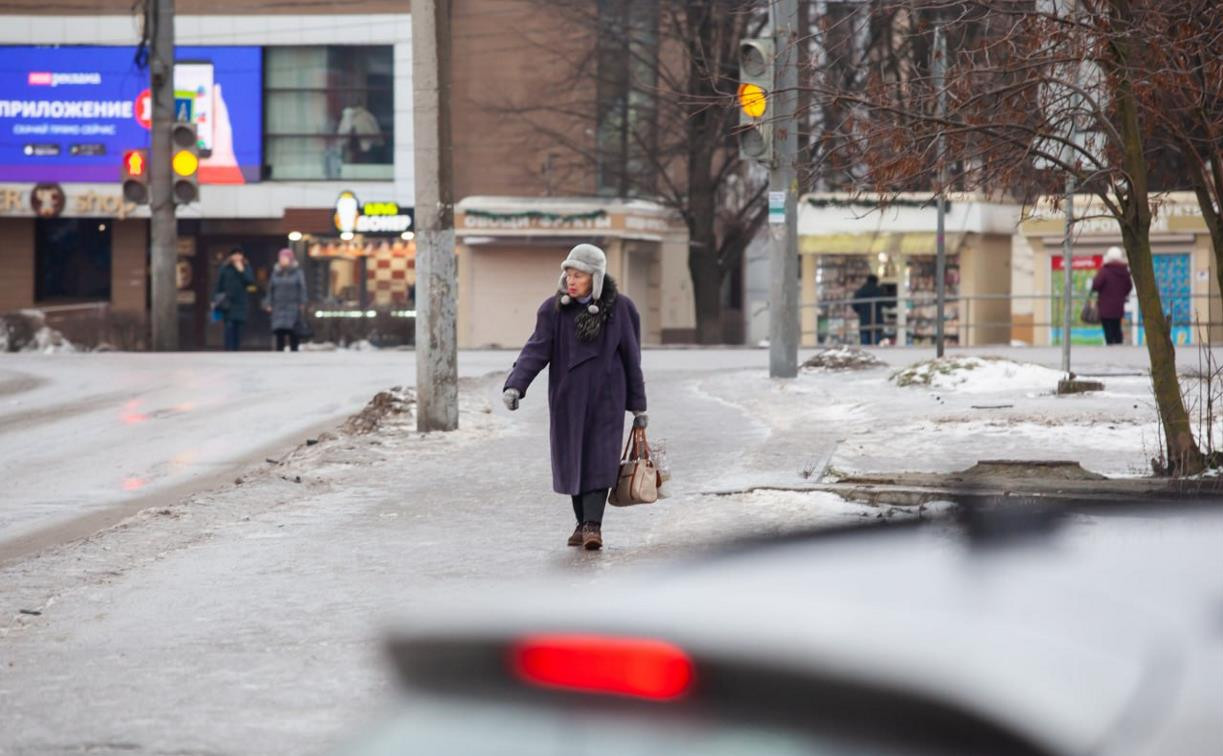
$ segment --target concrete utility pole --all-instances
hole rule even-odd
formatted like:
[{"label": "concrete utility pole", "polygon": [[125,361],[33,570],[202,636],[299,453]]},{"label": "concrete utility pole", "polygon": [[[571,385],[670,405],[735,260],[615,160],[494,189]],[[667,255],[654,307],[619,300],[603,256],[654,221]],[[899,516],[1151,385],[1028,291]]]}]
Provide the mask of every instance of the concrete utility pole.
[{"label": "concrete utility pole", "polygon": [[1062,351],[1062,369],[1070,379],[1071,361],[1071,325],[1073,317],[1073,243],[1072,234],[1073,226],[1075,179],[1073,173],[1068,173],[1066,177],[1065,216],[1065,223],[1063,245],[1063,267],[1064,271],[1063,294],[1064,301]]},{"label": "concrete utility pole", "polygon": [[179,334],[176,273],[177,255],[177,231],[171,167],[172,156],[171,133],[174,121],[174,0],[147,0],[145,24],[152,42],[149,54],[152,104],[149,195],[150,199],[151,331],[153,350],[158,351],[177,351]]},{"label": "concrete utility pole", "polygon": [[775,109],[772,119],[774,126],[774,160],[770,170],[769,189],[771,207],[784,196],[785,225],[770,223],[770,377],[791,379],[797,375],[799,330],[797,223],[798,187],[796,173],[798,146],[798,126],[796,108],[798,97],[799,34],[797,0],[778,0],[773,5],[772,27],[776,54],[775,84],[771,99]]},{"label": "concrete utility pole", "polygon": [[455,251],[450,103],[451,0],[411,0],[415,169],[415,195],[417,297],[415,322],[417,425],[419,432],[457,429],[458,425],[457,340],[456,312],[457,286]]},{"label": "concrete utility pole", "polygon": [[[946,197],[945,142],[943,132],[940,127],[936,148],[936,157],[939,161],[939,189],[937,199],[936,256],[936,357],[943,358],[945,350],[946,258],[945,231]],[[934,52],[932,64],[933,81],[937,92],[937,104],[938,118],[943,119],[946,115],[945,66],[946,51],[944,29],[939,25],[934,27]]]}]

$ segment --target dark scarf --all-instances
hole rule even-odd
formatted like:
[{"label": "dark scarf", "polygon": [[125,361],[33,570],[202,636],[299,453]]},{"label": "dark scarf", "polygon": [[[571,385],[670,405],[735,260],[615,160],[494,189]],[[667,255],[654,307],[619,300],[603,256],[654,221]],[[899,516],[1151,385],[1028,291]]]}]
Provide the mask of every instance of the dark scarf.
[{"label": "dark scarf", "polygon": [[567,306],[562,302],[566,292],[558,292],[556,299],[557,310],[569,307],[579,308],[576,317],[576,332],[578,340],[584,342],[592,342],[599,338],[605,324],[611,316],[618,292],[614,278],[605,274],[601,296],[598,301],[593,303],[598,306],[598,312],[594,313],[589,312],[590,302],[582,303],[577,300],[572,300]]}]

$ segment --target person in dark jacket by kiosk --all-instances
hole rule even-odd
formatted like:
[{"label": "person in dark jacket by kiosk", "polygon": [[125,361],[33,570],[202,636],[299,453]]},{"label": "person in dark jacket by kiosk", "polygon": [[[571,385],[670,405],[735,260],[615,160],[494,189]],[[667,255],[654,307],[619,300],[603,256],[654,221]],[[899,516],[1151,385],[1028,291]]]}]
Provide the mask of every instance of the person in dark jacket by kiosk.
[{"label": "person in dark jacket by kiosk", "polygon": [[228,351],[238,351],[240,347],[242,329],[247,317],[247,296],[248,288],[256,283],[250,266],[241,249],[234,248],[220,271],[214,293],[214,306],[221,311],[224,325],[224,348]]},{"label": "person in dark jacket by kiosk", "polygon": [[301,324],[304,318],[307,293],[305,278],[292,249],[284,248],[278,252],[278,261],[268,282],[267,309],[271,316],[271,327],[275,336],[275,350],[279,352],[283,351],[287,343],[293,353],[299,350]]},{"label": "person in dark jacket by kiosk", "polygon": [[1098,293],[1098,312],[1107,345],[1123,344],[1121,321],[1124,316],[1125,304],[1128,296],[1133,287],[1132,281],[1122,248],[1114,246],[1106,251],[1102,267],[1092,281],[1092,291]]},{"label": "person in dark jacket by kiosk", "polygon": [[647,427],[646,399],[641,362],[639,313],[630,299],[618,292],[614,279],[606,275],[605,252],[589,243],[576,245],[563,263],[559,290],[538,307],[535,329],[517,359],[503,389],[503,400],[510,411],[516,410],[532,381],[545,366],[550,366],[548,391],[553,489],[570,496],[577,525],[566,543],[592,550],[602,547],[601,524],[609,492],[617,483],[626,411],[634,413],[633,427]]},{"label": "person in dark jacket by kiosk", "polygon": [[884,323],[883,316],[884,303],[881,298],[885,296],[885,292],[879,285],[879,278],[873,274],[868,274],[865,283],[854,294],[854,300],[873,299],[878,300],[873,302],[854,302],[853,308],[859,318],[860,342],[864,345],[874,345],[880,342]]}]

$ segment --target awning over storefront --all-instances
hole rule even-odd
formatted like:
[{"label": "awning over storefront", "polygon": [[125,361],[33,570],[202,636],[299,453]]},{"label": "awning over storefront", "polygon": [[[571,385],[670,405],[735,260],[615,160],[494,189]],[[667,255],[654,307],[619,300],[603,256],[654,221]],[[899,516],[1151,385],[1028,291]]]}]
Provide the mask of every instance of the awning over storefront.
[{"label": "awning over storefront", "polygon": [[[799,254],[822,255],[826,254],[845,255],[875,255],[880,254],[914,256],[936,254],[936,233],[908,232],[880,232],[859,234],[843,233],[823,235],[804,235],[799,238]],[[956,254],[966,234],[945,234],[945,241],[948,254]]]},{"label": "awning over storefront", "polygon": [[415,258],[416,242],[397,239],[374,238],[370,239],[358,238],[350,241],[334,238],[309,238],[306,246],[308,257],[315,258],[340,257],[345,258],[374,257],[400,257]]}]

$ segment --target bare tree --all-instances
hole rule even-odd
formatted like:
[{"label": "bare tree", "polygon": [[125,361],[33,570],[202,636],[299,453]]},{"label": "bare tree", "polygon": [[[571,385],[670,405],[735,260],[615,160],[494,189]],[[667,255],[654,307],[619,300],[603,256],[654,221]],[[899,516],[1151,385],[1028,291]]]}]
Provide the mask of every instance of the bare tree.
[{"label": "bare tree", "polygon": [[1148,14],[1142,31],[1151,75],[1135,83],[1135,95],[1146,117],[1147,137],[1153,144],[1165,144],[1179,155],[1180,160],[1170,161],[1161,173],[1176,172],[1170,179],[1185,184],[1194,191],[1211,238],[1219,291],[1223,293],[1223,51],[1223,9],[1216,0],[1182,0],[1178,2],[1161,3]]},{"label": "bare tree", "polygon": [[688,265],[693,283],[698,342],[717,343],[726,340],[722,295],[729,275],[741,266],[745,249],[765,223],[766,175],[740,161],[733,131],[737,116],[730,93],[736,91],[738,40],[760,31],[764,17],[759,3],[736,0],[539,0],[539,11],[562,16],[571,27],[588,36],[590,43],[579,55],[566,54],[539,40],[538,47],[569,73],[559,87],[595,91],[595,112],[572,111],[550,98],[494,103],[489,110],[529,122],[538,141],[563,153],[573,172],[594,178],[594,191],[610,196],[650,198],[679,212],[689,233]]},{"label": "bare tree", "polygon": [[[1158,0],[896,0],[873,4],[874,22],[884,24],[899,66],[873,66],[864,85],[853,90],[835,85],[835,79],[813,77],[813,96],[832,100],[847,113],[847,134],[829,154],[863,170],[863,187],[886,195],[919,185],[937,191],[941,169],[958,188],[1016,197],[1028,202],[1060,192],[1065,175],[1073,176],[1081,191],[1091,192],[1120,229],[1144,320],[1156,403],[1166,438],[1170,470],[1181,475],[1201,472],[1204,462],[1192,432],[1179,385],[1169,327],[1156,283],[1150,241],[1152,213],[1150,165],[1160,146],[1150,141],[1151,118],[1142,95],[1159,63],[1144,26],[1162,11]],[[925,69],[934,24],[941,24],[955,44],[948,61],[945,85],[948,114],[939,116],[936,90]]]}]

